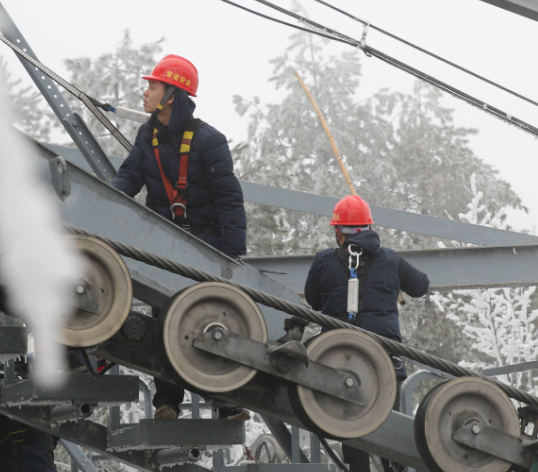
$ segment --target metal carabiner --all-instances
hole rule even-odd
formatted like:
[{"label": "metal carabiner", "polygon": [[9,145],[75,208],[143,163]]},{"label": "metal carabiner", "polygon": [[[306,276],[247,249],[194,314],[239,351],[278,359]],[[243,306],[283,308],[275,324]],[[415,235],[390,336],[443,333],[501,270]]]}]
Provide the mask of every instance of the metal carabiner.
[{"label": "metal carabiner", "polygon": [[184,211],[184,218],[187,219],[187,210],[185,205],[180,203],[173,203],[170,208],[172,215],[172,219],[176,218],[174,217],[176,216],[174,211],[175,207],[182,207]]},{"label": "metal carabiner", "polygon": [[[348,269],[352,270],[353,269],[357,270],[359,266],[360,262],[360,257],[363,253],[363,249],[361,247],[360,252],[356,252],[352,250],[353,245],[348,246],[348,250],[350,254],[348,261]],[[355,267],[353,267],[353,257],[356,257],[356,262]]]}]

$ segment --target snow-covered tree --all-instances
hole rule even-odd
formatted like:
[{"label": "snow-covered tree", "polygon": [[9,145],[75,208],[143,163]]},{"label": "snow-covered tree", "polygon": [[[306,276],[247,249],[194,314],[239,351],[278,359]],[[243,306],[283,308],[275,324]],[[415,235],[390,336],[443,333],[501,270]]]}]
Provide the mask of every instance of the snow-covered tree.
[{"label": "snow-covered tree", "polygon": [[[528,287],[456,290],[446,294],[436,293],[431,297],[439,309],[460,328],[460,332],[470,340],[473,358],[462,359],[460,364],[473,369],[483,369],[487,367],[521,363],[535,360],[538,354],[538,336],[537,327],[538,311],[535,298],[536,286]],[[506,230],[503,209],[496,213],[489,212],[483,202],[484,194],[478,189],[477,180],[473,174],[470,188],[472,199],[468,206],[468,213],[458,215],[462,221]],[[506,375],[501,379],[515,387],[528,391],[536,391],[538,386],[533,372],[527,371]],[[457,246],[463,246],[459,243],[452,243]]]},{"label": "snow-covered tree", "polygon": [[21,78],[15,78],[10,71],[7,63],[4,58],[0,55],[0,83],[5,92],[5,108],[4,112],[8,118],[8,122],[38,141],[49,142],[51,129],[54,124],[59,124],[39,91],[30,85],[25,86]]},{"label": "snow-covered tree", "polygon": [[[112,104],[142,111],[142,96],[146,83],[141,77],[149,73],[160,58],[162,39],[139,46],[135,46],[130,36],[129,30],[126,30],[122,39],[114,52],[103,54],[97,58],[83,57],[72,59],[67,59],[65,63],[70,73],[70,82],[88,95],[104,103],[108,102]],[[120,157],[126,157],[126,152],[122,145],[97,121],[81,102],[71,97],[67,97],[74,111],[81,113],[84,119],[106,153]],[[133,143],[137,133],[140,123],[118,118],[113,114],[105,112],[106,115],[125,136]]]},{"label": "snow-covered tree", "polygon": [[[335,53],[326,40],[315,40],[309,35],[301,33],[292,36],[290,45],[284,55],[273,60],[274,76],[270,79],[283,97],[281,103],[264,105],[259,98],[234,97],[237,113],[249,116],[248,141],[234,151],[238,173],[244,180],[340,198],[347,194],[348,190],[328,140],[311,105],[292,72],[298,71],[314,96],[327,122],[359,194],[372,204],[433,216],[446,217],[446,212],[457,214],[465,209],[467,198],[465,188],[472,173],[479,175],[479,182],[487,196],[488,209],[493,212],[504,206],[521,208],[520,200],[507,183],[500,179],[496,171],[477,157],[469,147],[468,140],[477,131],[454,125],[453,110],[442,106],[442,92],[418,81],[411,95],[381,90],[372,97],[362,101],[356,98],[361,76],[360,52],[347,50]],[[249,211],[249,226],[257,230],[249,233],[248,248],[255,254],[312,252],[333,244],[334,240],[326,219],[267,207],[256,207],[256,211]],[[435,239],[393,231],[381,230],[384,244],[399,248],[434,247]]]}]

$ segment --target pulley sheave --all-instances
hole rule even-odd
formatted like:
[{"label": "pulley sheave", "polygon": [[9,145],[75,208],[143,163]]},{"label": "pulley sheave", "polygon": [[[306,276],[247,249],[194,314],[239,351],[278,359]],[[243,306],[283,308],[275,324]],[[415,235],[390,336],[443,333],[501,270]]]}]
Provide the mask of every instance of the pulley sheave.
[{"label": "pulley sheave", "polygon": [[518,438],[520,434],[520,427],[517,413],[511,400],[501,389],[486,379],[465,377],[461,377],[442,384],[431,390],[423,399],[417,411],[414,424],[417,448],[423,461],[431,472],[506,472],[511,467],[510,463],[486,453],[455,441],[452,436],[457,431],[469,425],[484,425]]},{"label": "pulley sheave", "polygon": [[129,272],[126,265],[117,252],[108,245],[97,238],[75,234],[72,238],[84,261],[84,273],[73,280],[73,300],[76,307],[72,313],[64,318],[59,329],[54,331],[58,342],[73,347],[87,347],[96,345],[110,338],[121,328],[129,313],[132,301],[132,284]]},{"label": "pulley sheave", "polygon": [[256,303],[242,291],[230,285],[218,282],[208,282],[195,285],[181,291],[173,297],[167,307],[160,312],[156,333],[156,344],[160,359],[168,372],[177,382],[197,391],[208,392],[228,392],[241,387],[251,380],[257,371],[252,368],[203,351],[192,346],[193,340],[211,330],[226,330],[262,343],[267,343],[267,330],[264,318]]},{"label": "pulley sheave", "polygon": [[384,348],[371,337],[358,331],[345,329],[340,329],[327,332],[313,339],[308,343],[307,352],[310,360],[338,369],[350,372],[350,377],[360,381],[360,387],[366,400],[366,406],[360,406],[299,385],[289,385],[288,392],[291,404],[298,418],[311,430],[323,436],[341,439],[357,438],[368,434],[378,428],[386,419],[393,408],[397,392],[397,382],[392,362]]}]

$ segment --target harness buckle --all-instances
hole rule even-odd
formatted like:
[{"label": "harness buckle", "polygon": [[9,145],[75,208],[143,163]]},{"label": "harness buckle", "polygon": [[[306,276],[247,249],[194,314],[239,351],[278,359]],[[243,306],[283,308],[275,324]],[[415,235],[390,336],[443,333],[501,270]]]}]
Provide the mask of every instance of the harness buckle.
[{"label": "harness buckle", "polygon": [[176,207],[182,207],[184,211],[184,214],[181,216],[185,219],[187,219],[187,212],[186,205],[185,205],[181,203],[175,203],[171,205],[170,208],[172,214],[172,218],[174,221],[176,217],[175,210]]}]

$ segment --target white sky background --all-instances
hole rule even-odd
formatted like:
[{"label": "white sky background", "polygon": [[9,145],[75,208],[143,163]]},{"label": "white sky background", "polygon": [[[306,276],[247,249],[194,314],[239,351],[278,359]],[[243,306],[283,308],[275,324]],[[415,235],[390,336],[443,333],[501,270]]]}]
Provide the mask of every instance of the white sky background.
[{"label": "white sky background", "polygon": [[[181,55],[191,60],[200,72],[200,82],[197,115],[213,125],[236,143],[246,137],[247,122],[235,113],[231,97],[237,93],[247,98],[258,95],[263,103],[280,101],[280,96],[268,81],[273,71],[268,60],[283,54],[293,30],[241,11],[218,0],[162,0],[155,2],[136,0],[95,0],[84,2],[65,0],[0,0],[42,62],[63,77],[69,78],[62,59],[84,56],[96,57],[104,53],[114,51],[126,28],[130,29],[135,45],[165,37],[163,52]],[[538,57],[534,51],[538,40],[538,23],[476,0],[329,0],[334,5],[526,96],[538,102]],[[456,109],[456,125],[477,128],[481,133],[470,142],[478,156],[498,169],[502,177],[509,181],[531,211],[529,215],[512,212],[509,221],[518,229],[528,229],[535,233],[538,220],[538,139],[454,98],[446,98],[445,105]],[[367,40],[369,45],[417,68],[538,127],[538,108],[480,82],[370,30]],[[364,74],[358,96],[367,98],[382,87],[409,93],[416,79],[374,58],[367,58],[360,51]],[[300,0],[312,19],[359,39],[362,32],[361,25],[310,0]],[[13,74],[30,80],[7,46],[2,45],[1,54],[10,60]],[[234,0],[241,4],[279,18],[284,17],[252,0]],[[290,0],[272,0],[277,4],[289,9],[292,4]],[[350,50],[350,45],[334,45],[339,50]]]}]

